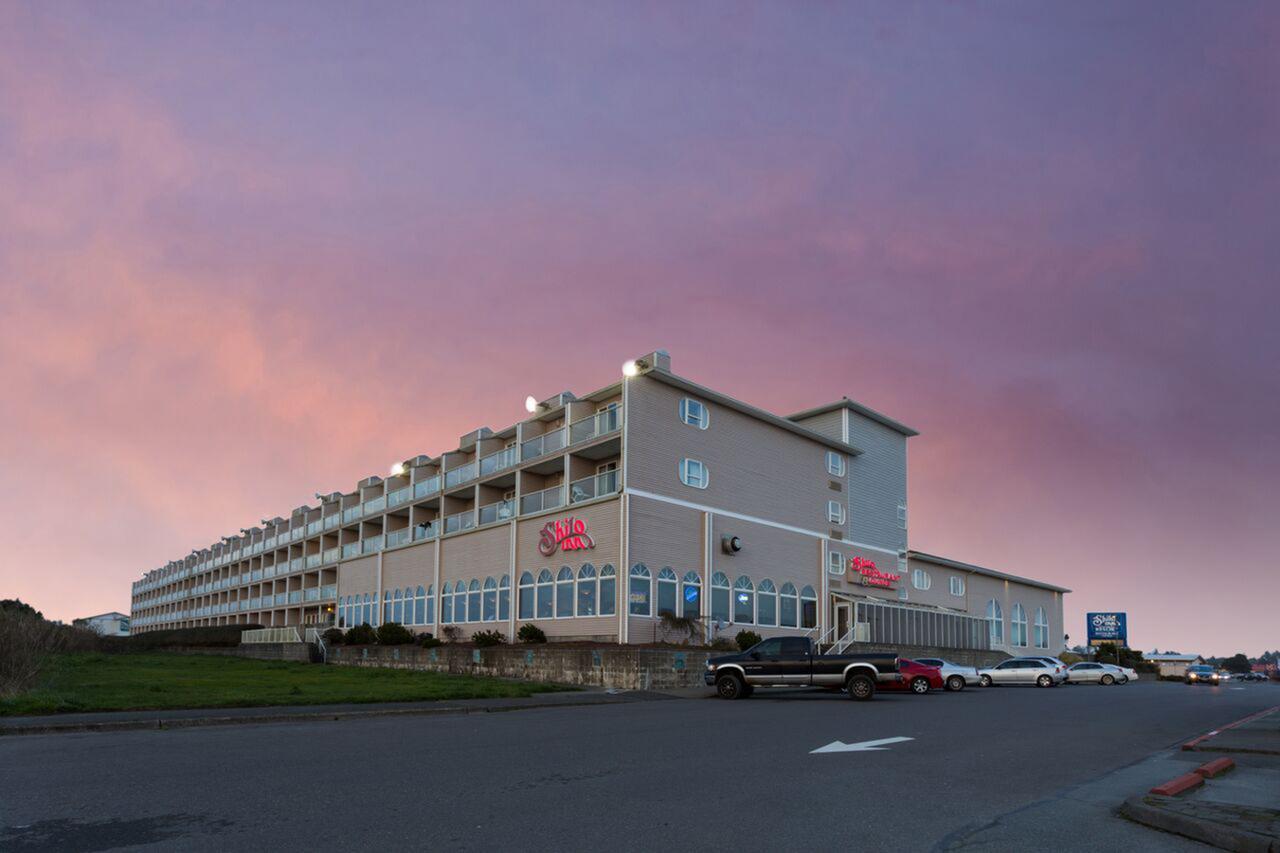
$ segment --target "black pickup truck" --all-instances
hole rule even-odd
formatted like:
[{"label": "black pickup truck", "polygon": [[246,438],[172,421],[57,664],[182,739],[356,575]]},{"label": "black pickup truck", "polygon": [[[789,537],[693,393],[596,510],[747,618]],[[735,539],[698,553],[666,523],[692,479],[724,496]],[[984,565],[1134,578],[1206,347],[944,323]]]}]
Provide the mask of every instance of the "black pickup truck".
[{"label": "black pickup truck", "polygon": [[873,698],[877,684],[901,680],[898,657],[890,653],[850,654],[819,654],[808,637],[777,637],[764,640],[742,653],[708,659],[704,680],[707,685],[715,687],[718,695],[725,699],[749,698],[755,686],[788,686],[842,689],[854,700],[868,700]]}]

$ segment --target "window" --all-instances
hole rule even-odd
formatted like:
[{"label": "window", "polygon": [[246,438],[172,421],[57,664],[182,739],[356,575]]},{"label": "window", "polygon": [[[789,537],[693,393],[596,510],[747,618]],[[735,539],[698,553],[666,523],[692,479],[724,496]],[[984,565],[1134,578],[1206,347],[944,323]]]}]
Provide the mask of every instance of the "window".
[{"label": "window", "polygon": [[1035,630],[1034,640],[1037,648],[1047,649],[1049,646],[1049,627],[1046,613],[1043,607],[1037,607],[1035,614],[1034,630]]},{"label": "window", "polygon": [[990,642],[992,646],[1003,644],[1003,622],[1002,609],[998,601],[992,599],[987,603],[986,616],[988,623]]},{"label": "window", "polygon": [[616,581],[614,566],[606,564],[600,569],[599,592],[599,613],[603,616],[613,615],[616,611]]},{"label": "window", "polygon": [[537,581],[537,602],[536,611],[538,619],[547,619],[554,618],[553,583],[553,577],[549,569],[544,568],[540,571]]},{"label": "window", "polygon": [[435,620],[434,597],[434,585],[429,585],[426,590],[425,607],[425,624],[433,624]]},{"label": "window", "polygon": [[452,606],[453,598],[450,585],[447,583],[442,584],[441,595],[441,606],[442,610],[441,617],[441,624],[453,622],[453,613]]},{"label": "window", "polygon": [[833,500],[828,502],[827,513],[829,522],[836,524],[843,524],[845,520],[845,510],[843,505],[838,501]]},{"label": "window", "polygon": [[686,618],[696,619],[700,617],[701,597],[701,578],[695,571],[688,571],[682,581],[681,601],[682,615]]},{"label": "window", "polygon": [[965,591],[965,583],[963,578],[959,576],[950,576],[949,581],[950,593],[954,596],[960,597],[964,595]]},{"label": "window", "polygon": [[677,578],[675,572],[669,567],[664,567],[657,575],[657,616],[668,614],[672,616],[677,616]]},{"label": "window", "polygon": [[897,512],[899,525],[901,529],[906,530],[908,522],[907,517],[908,510],[906,501],[904,500],[899,503]]},{"label": "window", "polygon": [[629,611],[630,615],[647,616],[651,615],[651,573],[644,564],[636,564],[631,568],[629,583]]},{"label": "window", "polygon": [[784,627],[797,627],[798,601],[796,589],[792,583],[786,582],[781,589],[780,598],[780,625]]},{"label": "window", "polygon": [[685,458],[679,463],[679,475],[683,484],[694,488],[705,489],[709,481],[709,473],[705,465],[701,461]]},{"label": "window", "polygon": [[915,588],[922,590],[928,590],[931,586],[931,577],[928,572],[922,569],[914,569],[912,573],[912,583]]},{"label": "window", "polygon": [[392,594],[390,590],[385,590],[384,595],[383,614],[382,621],[385,623],[392,621],[393,611],[393,607],[391,598]]},{"label": "window", "polygon": [[465,583],[459,579],[454,585],[454,618],[455,623],[463,623],[468,621],[467,606],[467,589]]},{"label": "window", "polygon": [[834,476],[841,477],[845,476],[845,457],[834,451],[827,451],[826,456],[826,466],[828,473]]},{"label": "window", "polygon": [[585,564],[578,570],[577,581],[577,597],[576,614],[580,617],[592,616],[596,615],[597,582],[595,568],[590,564]]},{"label": "window", "polygon": [[1015,603],[1011,611],[1010,634],[1010,641],[1012,645],[1016,646],[1027,647],[1027,622],[1025,610],[1020,603]]},{"label": "window", "polygon": [[498,604],[498,619],[501,621],[507,621],[510,617],[510,593],[511,581],[510,576],[504,575],[499,581]]},{"label": "window", "polygon": [[801,591],[800,601],[801,603],[801,628],[813,628],[817,626],[817,600],[815,591],[812,587],[806,585]]},{"label": "window", "polygon": [[402,593],[400,589],[395,589],[393,599],[394,597],[392,621],[403,624],[405,622],[402,598]]},{"label": "window", "polygon": [[758,590],[757,613],[757,624],[764,626],[777,626],[777,611],[778,599],[775,586],[770,579],[761,580]]},{"label": "window", "polygon": [[371,623],[374,617],[374,610],[376,603],[371,597],[369,593],[365,593],[364,598],[361,623]]},{"label": "window", "polygon": [[835,575],[842,575],[844,571],[844,559],[842,554],[838,552],[828,552],[828,573]]},{"label": "window", "polygon": [[711,580],[711,616],[713,621],[728,623],[730,615],[730,599],[729,582],[727,576],[720,572],[715,572]]},{"label": "window", "polygon": [[692,425],[704,430],[709,427],[709,411],[703,403],[689,398],[684,398],[680,401],[679,410],[679,417],[684,424]]},{"label": "window", "polygon": [[489,622],[497,620],[497,585],[493,577],[486,577],[482,588],[483,612],[483,621]]},{"label": "window", "polygon": [[518,614],[520,619],[532,619],[534,614],[534,582],[532,574],[528,571],[523,571],[520,576],[518,590]]},{"label": "window", "polygon": [[557,575],[556,584],[556,618],[568,618],[573,616],[574,598],[574,571],[568,566],[562,566]]},{"label": "window", "polygon": [[739,624],[752,624],[754,620],[754,587],[752,581],[745,575],[739,577],[735,583],[734,588],[733,622]]}]

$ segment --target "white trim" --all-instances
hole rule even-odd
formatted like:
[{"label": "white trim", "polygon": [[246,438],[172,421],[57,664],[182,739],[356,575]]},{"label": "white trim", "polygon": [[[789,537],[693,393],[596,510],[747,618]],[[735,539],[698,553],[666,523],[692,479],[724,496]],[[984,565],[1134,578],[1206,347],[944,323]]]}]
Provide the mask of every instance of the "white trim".
[{"label": "white trim", "polygon": [[850,430],[849,409],[846,407],[842,407],[842,440],[845,444],[849,444],[850,434]]}]

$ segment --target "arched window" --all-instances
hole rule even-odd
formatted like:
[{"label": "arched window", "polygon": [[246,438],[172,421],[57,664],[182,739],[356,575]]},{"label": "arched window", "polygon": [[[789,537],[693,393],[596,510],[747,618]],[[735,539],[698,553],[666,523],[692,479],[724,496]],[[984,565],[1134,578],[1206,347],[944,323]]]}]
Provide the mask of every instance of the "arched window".
[{"label": "arched window", "polygon": [[434,593],[434,585],[429,585],[426,590],[425,613],[425,624],[433,624],[435,620]]},{"label": "arched window", "polygon": [[453,590],[454,596],[454,622],[459,624],[468,621],[467,595],[466,585],[461,579],[455,582]]},{"label": "arched window", "polygon": [[481,607],[482,599],[482,595],[479,581],[473,578],[468,585],[468,621],[474,622],[478,622],[482,620],[482,611]]},{"label": "arched window", "polygon": [[537,618],[546,619],[554,618],[553,583],[553,577],[549,569],[544,568],[539,572],[537,583]]},{"label": "arched window", "polygon": [[752,582],[747,576],[743,575],[738,578],[734,585],[733,606],[733,622],[737,624],[754,624],[754,586]]},{"label": "arched window", "polygon": [[393,611],[391,621],[403,624],[405,621],[401,590],[397,588],[394,592],[394,596]]},{"label": "arched window", "polygon": [[1035,619],[1034,626],[1035,632],[1034,637],[1036,648],[1047,649],[1049,646],[1049,627],[1046,613],[1043,607],[1038,606],[1035,613]]},{"label": "arched window", "polygon": [[801,591],[801,628],[812,628],[817,626],[817,600],[815,590],[810,586],[806,585]]},{"label": "arched window", "polygon": [[783,585],[780,594],[780,625],[784,627],[797,627],[798,609],[798,596],[794,584],[788,582]]},{"label": "arched window", "polygon": [[637,564],[631,568],[628,591],[629,615],[651,616],[651,608],[652,584],[650,570],[643,564]]},{"label": "arched window", "polygon": [[988,623],[989,636],[991,645],[995,646],[1003,644],[1003,620],[1002,609],[998,601],[991,599],[988,603],[986,609],[986,616]]},{"label": "arched window", "polygon": [[596,616],[597,580],[595,568],[590,563],[580,566],[577,577],[577,617]]},{"label": "arched window", "polygon": [[414,618],[413,620],[415,624],[426,624],[426,606],[425,589],[420,584],[416,589],[414,601]]},{"label": "arched window", "polygon": [[730,597],[729,582],[727,576],[720,572],[715,572],[711,580],[711,616],[714,621],[726,623],[730,620]]},{"label": "arched window", "polygon": [[657,615],[669,614],[673,616],[677,616],[677,578],[675,572],[669,567],[665,567],[659,571],[657,578]]},{"label": "arched window", "polygon": [[520,575],[518,587],[518,615],[520,619],[531,619],[534,615],[534,581],[532,573],[524,570]]},{"label": "arched window", "polygon": [[563,566],[557,573],[556,588],[556,617],[561,618],[568,618],[573,616],[574,598],[574,572],[569,566]]},{"label": "arched window", "polygon": [[495,581],[492,577],[486,577],[483,586],[483,620],[487,622],[497,620],[497,585]]},{"label": "arched window", "polygon": [[499,582],[498,603],[498,617],[500,621],[507,621],[510,617],[510,592],[511,580],[509,575],[503,575]]},{"label": "arched window", "polygon": [[700,617],[701,599],[701,578],[695,571],[688,571],[683,578],[681,586],[681,602],[682,616],[688,619],[696,619]]},{"label": "arched window", "polygon": [[1011,645],[1025,647],[1028,639],[1027,630],[1027,622],[1025,610],[1020,603],[1015,603],[1012,609],[1011,614],[1010,635]]},{"label": "arched window", "polygon": [[775,626],[777,622],[777,596],[775,587],[772,581],[768,579],[763,579],[758,587],[757,618],[757,624],[764,626]]},{"label": "arched window", "polygon": [[392,594],[390,590],[384,590],[384,597],[382,621],[385,623],[393,621],[393,615]]},{"label": "arched window", "polygon": [[447,582],[442,584],[441,593],[441,625],[453,622],[453,597],[450,585]]},{"label": "arched window", "polygon": [[599,592],[599,604],[598,609],[601,616],[610,616],[616,614],[616,573],[613,565],[607,564],[600,569]]}]

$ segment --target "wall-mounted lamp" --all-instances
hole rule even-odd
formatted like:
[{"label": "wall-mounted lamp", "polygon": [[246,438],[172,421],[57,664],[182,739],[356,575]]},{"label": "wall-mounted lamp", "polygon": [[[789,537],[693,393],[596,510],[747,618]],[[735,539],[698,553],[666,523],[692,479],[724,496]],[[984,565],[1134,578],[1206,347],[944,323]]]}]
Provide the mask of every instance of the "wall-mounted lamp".
[{"label": "wall-mounted lamp", "polygon": [[526,396],[525,405],[526,411],[531,414],[537,413],[541,407],[537,400],[532,395]]},{"label": "wall-mounted lamp", "polygon": [[397,462],[390,467],[390,476],[400,476],[404,474],[406,469],[403,462]]}]

